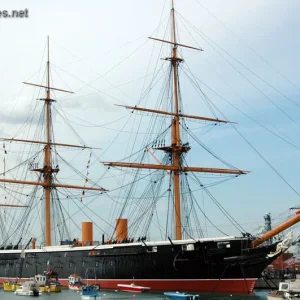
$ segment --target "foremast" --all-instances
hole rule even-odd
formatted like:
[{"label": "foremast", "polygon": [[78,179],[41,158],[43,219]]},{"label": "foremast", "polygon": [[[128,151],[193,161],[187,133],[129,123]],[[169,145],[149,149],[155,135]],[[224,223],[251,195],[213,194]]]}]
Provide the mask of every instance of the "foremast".
[{"label": "foremast", "polygon": [[[32,143],[44,145],[44,164],[43,168],[31,169],[42,174],[43,174],[43,181],[39,182],[17,180],[11,179],[0,179],[0,182],[20,184],[40,186],[44,187],[45,213],[45,246],[51,246],[51,196],[52,190],[58,187],[61,187],[69,189],[77,189],[99,191],[107,191],[105,188],[101,188],[60,184],[55,183],[53,179],[53,174],[60,172],[58,167],[52,168],[51,155],[52,150],[51,146],[63,146],[86,149],[91,147],[59,143],[52,143],[51,138],[52,119],[51,118],[51,104],[56,101],[51,98],[51,90],[55,90],[61,92],[74,93],[69,91],[55,88],[50,86],[50,57],[49,36],[47,39],[47,73],[46,86],[42,85],[24,82],[22,83],[38,87],[46,88],[46,98],[37,99],[45,102],[46,110],[46,141],[37,141],[17,139],[0,139],[4,141],[15,141]],[[14,205],[14,207],[24,207],[22,206],[18,206]]]},{"label": "foremast", "polygon": [[174,212],[175,226],[174,230],[176,240],[182,240],[181,210],[180,177],[182,172],[197,172],[231,174],[239,175],[248,173],[248,171],[225,169],[190,167],[184,167],[181,160],[182,154],[189,151],[191,147],[181,144],[180,121],[182,117],[214,122],[225,123],[229,123],[229,121],[181,114],[179,106],[179,87],[178,68],[179,64],[183,62],[182,58],[178,57],[178,46],[203,51],[202,49],[197,48],[177,43],[175,15],[174,0],[171,0],[172,34],[172,40],[168,41],[149,37],[151,39],[170,44],[172,45],[172,56],[165,59],[171,63],[173,74],[173,88],[174,110],[173,112],[169,112],[144,108],[125,106],[125,108],[154,113],[173,116],[171,127],[171,145],[167,147],[159,147],[155,149],[164,151],[172,155],[172,162],[170,165],[140,164],[136,163],[114,162],[104,162],[104,165],[111,166],[127,167],[136,168],[147,169],[166,170],[172,172],[171,175],[173,182]]},{"label": "foremast", "polygon": [[[51,209],[50,204],[52,180],[53,178],[52,174],[58,172],[59,170],[58,168],[54,169],[52,168],[51,159],[51,150],[50,146],[51,136],[51,104],[52,101],[50,95],[50,57],[49,36],[47,39],[48,48],[47,71],[47,83],[46,98],[44,99],[46,107],[46,143],[44,150],[45,150],[44,165],[44,181],[45,187],[44,185],[45,201],[45,229],[46,227],[45,236],[46,246],[51,245]],[[40,169],[39,172],[43,172]]]}]

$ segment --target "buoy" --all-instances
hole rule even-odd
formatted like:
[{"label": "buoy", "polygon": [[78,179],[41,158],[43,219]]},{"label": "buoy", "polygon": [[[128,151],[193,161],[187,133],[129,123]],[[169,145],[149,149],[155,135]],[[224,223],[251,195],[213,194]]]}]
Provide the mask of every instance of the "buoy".
[{"label": "buoy", "polygon": [[136,295],[135,294],[131,297],[136,298]]}]

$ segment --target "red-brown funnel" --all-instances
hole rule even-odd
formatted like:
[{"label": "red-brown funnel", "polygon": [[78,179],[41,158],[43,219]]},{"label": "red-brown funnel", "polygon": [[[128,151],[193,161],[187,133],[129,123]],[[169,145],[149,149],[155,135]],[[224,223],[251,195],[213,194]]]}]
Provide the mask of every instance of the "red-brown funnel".
[{"label": "red-brown funnel", "polygon": [[84,246],[93,245],[93,223],[91,222],[82,222],[82,245]]},{"label": "red-brown funnel", "polygon": [[36,249],[36,240],[34,237],[31,242],[32,244],[32,249]]},{"label": "red-brown funnel", "polygon": [[127,219],[116,219],[116,239],[117,241],[124,240],[128,238],[127,231],[128,222]]}]

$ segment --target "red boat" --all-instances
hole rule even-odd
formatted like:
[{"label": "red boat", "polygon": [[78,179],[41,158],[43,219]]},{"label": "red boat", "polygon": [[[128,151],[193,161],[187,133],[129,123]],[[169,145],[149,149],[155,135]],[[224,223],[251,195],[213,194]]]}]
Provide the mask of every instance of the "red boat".
[{"label": "red boat", "polygon": [[137,293],[146,292],[150,291],[150,287],[140,286],[136,285],[133,283],[129,284],[117,284],[118,288],[122,291],[129,292],[135,292]]}]

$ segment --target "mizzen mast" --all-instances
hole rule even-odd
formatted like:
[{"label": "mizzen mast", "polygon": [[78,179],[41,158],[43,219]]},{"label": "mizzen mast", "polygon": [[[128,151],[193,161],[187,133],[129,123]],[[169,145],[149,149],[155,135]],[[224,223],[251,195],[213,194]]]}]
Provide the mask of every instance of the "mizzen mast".
[{"label": "mizzen mast", "polygon": [[156,114],[160,114],[172,116],[171,131],[171,145],[166,147],[159,147],[154,149],[161,150],[172,155],[172,161],[170,165],[143,164],[120,162],[104,162],[104,165],[111,166],[148,169],[164,170],[172,172],[174,205],[175,233],[176,240],[182,240],[181,209],[180,178],[182,172],[198,172],[207,173],[230,174],[240,175],[249,173],[248,171],[215,168],[195,167],[188,167],[182,166],[181,158],[183,153],[189,152],[190,148],[191,147],[181,144],[180,123],[181,118],[188,118],[209,121],[207,122],[224,123],[232,123],[228,121],[182,114],[179,106],[179,87],[178,68],[179,64],[183,62],[183,59],[179,57],[177,52],[178,46],[196,50],[203,51],[201,48],[197,48],[182,44],[177,43],[175,15],[174,0],[171,0],[172,34],[172,40],[170,41],[149,37],[151,39],[172,45],[172,56],[165,59],[171,63],[173,74],[173,88],[174,110],[173,112],[169,112],[144,108],[125,106],[126,108],[136,110],[148,112]]}]

